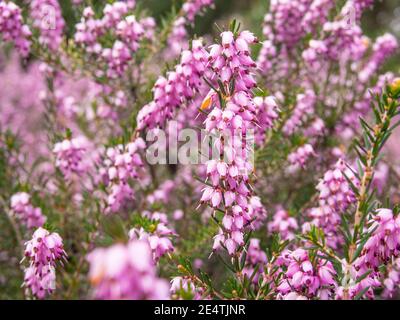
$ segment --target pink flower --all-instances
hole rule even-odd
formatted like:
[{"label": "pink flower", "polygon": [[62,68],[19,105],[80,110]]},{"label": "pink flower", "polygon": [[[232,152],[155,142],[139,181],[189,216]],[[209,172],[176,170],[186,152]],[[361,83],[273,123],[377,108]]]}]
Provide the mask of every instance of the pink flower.
[{"label": "pink flower", "polygon": [[275,232],[279,234],[283,240],[290,240],[294,239],[295,233],[298,228],[298,224],[295,218],[289,216],[288,212],[280,208],[274,215],[272,221],[268,225],[268,230],[271,234]]},{"label": "pink flower", "polygon": [[148,299],[150,300],[169,299],[169,287],[168,282],[156,276],[156,270],[152,258],[151,250],[148,244],[144,241],[135,240],[137,241],[130,241],[127,245],[117,244],[105,249],[101,248],[96,249],[89,254],[87,258],[90,265],[89,278],[94,290],[94,295],[96,299],[130,299],[137,300]]},{"label": "pink flower", "polygon": [[51,294],[55,288],[55,271],[56,263],[59,262],[62,264],[62,260],[66,260],[67,255],[63,247],[63,242],[58,233],[52,233],[40,227],[35,231],[31,240],[25,243],[25,258],[29,261],[30,265],[25,271],[25,280],[24,285],[31,290],[31,292],[39,298],[44,298],[47,294]]},{"label": "pink flower", "polygon": [[31,35],[31,32],[28,26],[23,24],[23,19],[21,9],[14,3],[10,1],[5,2],[3,0],[0,4],[0,34],[3,40],[7,42],[13,42],[15,46],[21,55],[25,57],[29,54],[31,43],[29,39]]},{"label": "pink flower", "polygon": [[[308,298],[318,297],[322,299],[329,299],[332,295],[332,290],[336,288],[337,284],[334,278],[336,276],[336,272],[331,262],[318,258],[312,263],[309,258],[308,251],[299,248],[294,251],[285,253],[285,256],[282,260],[283,269],[285,270],[284,275],[280,281],[277,288],[278,292],[284,297],[291,293],[295,292]],[[330,294],[327,293],[326,289],[330,289]]]},{"label": "pink flower", "polygon": [[55,280],[56,282],[56,274],[54,266],[44,266],[39,275],[35,267],[31,266],[25,269],[24,282],[24,287],[30,290],[33,295],[40,299],[44,299],[48,295],[52,294],[56,288]]},{"label": "pink flower", "polygon": [[253,279],[253,283],[256,284],[258,283],[259,279],[263,274],[265,270],[265,265],[268,263],[266,253],[262,249],[260,245],[260,240],[255,238],[250,239],[248,250],[247,248],[246,263],[243,272],[249,279],[253,274],[256,267],[258,265],[258,270],[256,274]]},{"label": "pink flower", "polygon": [[67,180],[69,180],[73,174],[79,175],[85,172],[86,169],[84,159],[87,148],[87,142],[85,138],[81,136],[81,137],[70,139],[66,139],[61,142],[56,143],[53,149],[53,152],[56,156],[56,161],[55,165],[59,168]]},{"label": "pink flower", "polygon": [[[225,84],[226,90],[231,90],[224,109],[220,104],[220,102],[210,90],[203,102],[205,109],[212,108],[204,122],[206,131],[217,137],[215,144],[221,156],[218,160],[214,159],[207,161],[205,170],[212,186],[207,186],[203,191],[200,203],[208,203],[212,208],[221,210],[225,212],[222,222],[224,228],[214,239],[213,250],[219,249],[222,243],[231,255],[235,253],[237,248],[244,245],[244,234],[246,230],[256,227],[265,214],[265,210],[259,200],[253,195],[253,191],[249,183],[249,176],[254,168],[249,160],[249,151],[244,140],[246,129],[254,129],[257,121],[257,108],[252,91],[256,84],[253,73],[256,65],[249,54],[249,46],[257,41],[252,33],[244,31],[236,35],[229,31],[221,33],[221,45],[215,44],[210,47],[207,66],[212,82],[216,79]],[[235,86],[230,86],[234,80]]]},{"label": "pink flower", "polygon": [[153,91],[154,96],[152,101],[141,109],[137,117],[138,130],[151,129],[164,126],[166,121],[172,118],[175,109],[193,98],[196,92],[204,85],[201,79],[206,70],[205,65],[208,55],[200,40],[196,40],[192,42],[192,49],[183,51],[181,55],[180,63],[175,68],[175,70],[167,73],[166,77],[159,77],[154,86]]},{"label": "pink flower", "polygon": [[65,22],[62,15],[61,8],[57,0],[32,0],[30,4],[30,14],[33,20],[33,26],[39,30],[40,34],[39,38],[39,42],[44,46],[53,51],[57,51],[60,45],[63,39],[63,30],[65,26]]},{"label": "pink flower", "polygon": [[290,165],[288,169],[289,173],[297,170],[300,168],[304,169],[306,165],[306,163],[311,157],[315,157],[316,155],[313,146],[309,144],[305,144],[305,145],[300,147],[293,152],[289,154],[288,158]]},{"label": "pink flower", "polygon": [[142,174],[143,176],[143,164],[140,153],[145,146],[144,142],[140,137],[134,141],[129,143],[125,146],[119,145],[113,148],[107,148],[105,158],[103,161],[103,167],[99,170],[103,176],[104,183],[106,184],[108,193],[107,202],[106,213],[114,213],[121,209],[126,202],[133,198],[134,192],[128,183],[128,179],[139,179]]},{"label": "pink flower", "polygon": [[359,183],[351,169],[348,167],[344,161],[340,159],[336,164],[334,169],[326,172],[323,178],[318,185],[317,188],[320,192],[320,197],[319,197],[321,206],[328,205],[334,210],[338,212],[344,212],[351,203],[355,200],[355,196],[346,178],[346,177],[352,181],[354,185],[358,185]]},{"label": "pink flower", "polygon": [[35,228],[43,226],[46,221],[46,217],[42,213],[41,209],[33,207],[30,200],[30,195],[24,192],[14,194],[11,198],[11,206],[12,214],[16,216],[20,220],[25,223],[28,228]]},{"label": "pink flower", "polygon": [[149,219],[157,225],[154,231],[150,232],[146,232],[143,228],[138,229],[134,228],[129,231],[129,236],[131,240],[144,240],[148,242],[152,251],[154,261],[158,262],[161,257],[174,251],[174,247],[171,238],[177,234],[168,226],[168,220],[166,214],[157,212],[153,213],[146,211],[141,214],[145,217]]}]

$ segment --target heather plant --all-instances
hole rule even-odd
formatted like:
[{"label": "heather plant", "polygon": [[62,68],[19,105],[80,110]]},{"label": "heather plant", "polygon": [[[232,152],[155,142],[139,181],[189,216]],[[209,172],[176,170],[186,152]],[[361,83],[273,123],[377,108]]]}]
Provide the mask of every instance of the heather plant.
[{"label": "heather plant", "polygon": [[222,1],[202,0],[179,1],[169,12],[157,17],[139,0],[93,2],[89,1],[0,1],[0,298],[49,299],[177,299],[323,300],[398,299],[400,289],[400,232],[399,187],[400,167],[397,144],[400,107],[400,82],[395,69],[389,71],[385,63],[398,53],[398,39],[386,31],[372,39],[362,27],[363,16],[376,1],[274,0],[263,6],[265,17],[256,28],[226,15],[200,37],[195,28],[211,12],[218,10]]}]

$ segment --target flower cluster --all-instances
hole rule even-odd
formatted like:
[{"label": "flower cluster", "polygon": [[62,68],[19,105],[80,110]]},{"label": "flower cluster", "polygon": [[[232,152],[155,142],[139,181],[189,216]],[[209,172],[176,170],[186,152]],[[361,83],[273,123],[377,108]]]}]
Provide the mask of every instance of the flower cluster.
[{"label": "flower cluster", "polygon": [[262,145],[265,140],[266,130],[270,129],[274,126],[274,122],[279,118],[279,110],[278,105],[275,98],[271,96],[265,97],[254,97],[254,103],[256,107],[256,111],[257,125],[255,135],[255,141],[257,145]]},{"label": "flower cluster", "polygon": [[32,294],[41,299],[55,290],[55,282],[56,274],[55,269],[57,262],[63,263],[61,261],[66,259],[67,255],[63,247],[63,242],[58,233],[52,233],[40,227],[35,231],[31,240],[26,242],[25,257],[30,263],[29,267],[25,271],[25,280],[24,285],[31,290]]},{"label": "flower cluster", "polygon": [[388,271],[386,279],[383,282],[384,286],[384,290],[383,295],[386,298],[393,298],[398,291],[400,287],[400,258],[397,258],[392,264],[388,266]]},{"label": "flower cluster", "polygon": [[55,164],[60,170],[66,179],[69,180],[73,174],[79,175],[85,172],[85,167],[83,159],[85,155],[86,145],[84,137],[79,137],[81,138],[66,139],[61,142],[56,143],[54,147],[53,151],[56,157],[56,162]]},{"label": "flower cluster", "polygon": [[265,253],[262,249],[260,245],[260,240],[255,238],[249,239],[249,245],[247,249],[246,262],[243,272],[250,280],[253,275],[255,270],[256,266],[258,269],[252,280],[257,284],[264,271],[264,265],[266,265],[268,261],[267,257]]},{"label": "flower cluster", "polygon": [[57,50],[62,42],[63,34],[63,30],[65,26],[65,22],[62,15],[61,8],[57,0],[32,0],[30,3],[30,14],[33,20],[33,26],[38,29],[40,34],[39,39],[40,44],[48,48],[53,51]]},{"label": "flower cluster", "polygon": [[[96,19],[93,9],[90,7],[85,8],[81,22],[77,24],[76,28],[75,39],[76,43],[81,44],[88,52],[93,54],[97,57],[103,59],[106,66],[106,75],[110,78],[114,79],[123,76],[134,56],[133,54],[139,49],[139,42],[152,35],[152,31],[154,27],[154,20],[151,18],[144,18],[143,21],[138,21],[134,15],[128,15],[131,10],[135,7],[135,1],[124,2],[119,0],[114,3],[105,5],[103,12],[103,17],[100,19]],[[111,46],[107,47],[103,46],[102,37],[107,35],[110,31],[114,31],[116,39]],[[99,70],[98,74],[101,75],[104,70]]]},{"label": "flower cluster", "polygon": [[201,40],[195,40],[192,44],[192,49],[182,52],[180,63],[175,68],[175,70],[167,73],[166,77],[159,77],[153,88],[154,97],[152,101],[141,109],[137,117],[138,127],[139,130],[150,129],[164,125],[167,120],[171,119],[176,109],[181,107],[188,100],[193,99],[196,92],[202,85],[202,77],[205,72],[208,55],[203,45]]},{"label": "flower cluster", "polygon": [[169,298],[169,287],[168,282],[157,277],[150,247],[146,241],[130,241],[127,245],[117,244],[107,248],[100,248],[96,249],[89,254],[87,258],[90,264],[89,277],[94,290],[94,297],[98,299],[132,299],[136,300],[145,299],[152,299],[156,300]]},{"label": "flower cluster", "polygon": [[348,179],[352,182],[354,186],[358,186],[359,182],[352,169],[343,159],[339,159],[333,169],[327,171],[324,176],[317,185],[317,189],[319,192],[319,206],[307,210],[307,215],[310,221],[302,225],[303,232],[308,232],[313,225],[324,230],[325,235],[329,246],[336,249],[341,244],[343,244],[343,237],[339,230],[340,225],[342,220],[341,216],[356,199],[356,196],[348,180]]},{"label": "flower cluster", "polygon": [[312,226],[314,226],[322,229],[324,232],[328,246],[336,249],[341,244],[343,244],[343,240],[342,236],[339,231],[339,227],[341,223],[341,217],[339,213],[327,205],[322,205],[322,206],[310,208],[307,212],[307,216],[310,220],[310,222],[307,222],[302,225],[302,230],[304,233],[309,232]]},{"label": "flower cluster", "polygon": [[31,35],[31,31],[27,25],[23,24],[23,20],[21,10],[15,3],[11,2],[6,2],[2,1],[0,4],[0,34],[3,40],[9,42],[13,42],[16,47],[22,56],[26,57],[29,53],[31,44],[29,38]]},{"label": "flower cluster", "polygon": [[372,234],[372,235],[365,244],[360,258],[355,264],[357,269],[361,272],[367,269],[371,269],[378,271],[381,264],[386,264],[390,262],[393,257],[398,258],[400,251],[400,217],[394,217],[392,210],[388,209],[378,209],[376,214],[372,219],[370,223],[369,230]]},{"label": "flower cluster", "polygon": [[184,295],[188,295],[194,300],[200,300],[209,299],[210,297],[208,296],[206,291],[202,287],[198,287],[194,284],[193,280],[189,277],[185,277],[177,276],[179,277],[175,277],[171,280],[171,284],[170,289],[171,295],[174,299],[180,297],[183,293]]},{"label": "flower cluster", "polygon": [[11,206],[12,214],[14,215],[21,221],[29,228],[35,228],[43,226],[46,221],[46,217],[42,213],[41,209],[37,207],[34,207],[31,203],[30,195],[25,192],[21,192],[14,194],[11,198]]},{"label": "flower cluster", "polygon": [[174,246],[169,238],[177,234],[168,227],[168,219],[166,214],[157,212],[152,213],[147,211],[141,215],[155,222],[154,231],[150,233],[146,232],[143,228],[137,229],[134,228],[130,230],[129,235],[130,239],[144,240],[148,241],[153,254],[153,258],[156,263],[162,256],[168,253],[173,252]]},{"label": "flower cluster", "polygon": [[297,231],[299,227],[297,221],[294,217],[291,217],[287,211],[283,209],[279,209],[273,216],[273,220],[268,223],[268,231],[271,233],[278,233],[283,240],[293,240],[295,236],[295,232]]},{"label": "flower cluster", "polygon": [[311,114],[313,114],[315,105],[317,100],[314,91],[310,90],[305,91],[307,92],[297,95],[296,104],[294,108],[293,112],[291,116],[285,123],[283,130],[284,134],[290,135],[294,133],[298,128],[298,127],[306,122]]},{"label": "flower cluster", "polygon": [[[221,299],[294,300],[398,298],[400,281],[400,227],[398,178],[400,174],[399,149],[395,141],[399,136],[400,80],[391,72],[381,73],[398,62],[387,60],[398,52],[398,39],[382,29],[382,35],[373,38],[361,14],[373,4],[373,0],[271,0],[263,24],[263,41],[259,42],[252,32],[242,30],[239,22],[224,15],[218,25],[230,25],[213,40],[213,32],[198,38],[190,35],[207,30],[210,16],[198,18],[214,5],[223,14],[224,1],[204,0],[184,0],[179,11],[167,4],[153,19],[153,4],[136,6],[136,0],[90,1],[39,0],[23,1],[0,1],[0,38],[5,44],[0,51],[0,211],[7,212],[0,234],[0,286],[11,284],[1,296],[13,298],[62,298],[85,299]],[[19,247],[25,241],[24,292],[15,288]],[[255,0],[251,11],[241,5],[241,17],[246,20],[263,5]],[[67,257],[70,253],[69,266],[56,276],[59,266]]]},{"label": "flower cluster", "polygon": [[[200,202],[207,203],[216,210],[223,210],[224,216],[221,223],[223,228],[215,238],[213,249],[217,249],[222,245],[226,247],[230,255],[233,255],[238,247],[244,244],[244,231],[256,218],[256,211],[248,204],[253,192],[249,184],[249,175],[253,170],[246,142],[241,140],[247,129],[254,128],[256,108],[251,90],[256,86],[254,77],[252,73],[253,69],[256,65],[249,55],[249,45],[258,41],[249,31],[243,31],[236,36],[231,32],[222,32],[221,37],[221,44],[211,45],[209,60],[209,66],[215,75],[222,83],[224,92],[215,92],[211,91],[202,104],[214,105],[205,122],[206,131],[218,137],[217,143],[220,159],[207,160],[207,180],[210,180],[211,185],[204,188]],[[226,95],[230,94],[225,106],[218,101],[217,95]],[[234,135],[239,133],[239,139]],[[228,133],[228,139],[224,138]],[[234,83],[233,89],[231,84]]]},{"label": "flower cluster", "polygon": [[[372,234],[365,244],[359,257],[355,260],[353,264],[344,268],[350,269],[348,282],[347,286],[338,288],[337,299],[342,299],[347,295],[350,300],[361,293],[371,299],[375,297],[374,289],[381,287],[381,278],[382,276],[380,268],[383,265],[391,265],[399,255],[400,249],[400,243],[399,239],[400,229],[400,222],[398,217],[394,217],[392,210],[388,209],[378,209],[376,214],[368,223],[369,227],[368,231]],[[393,288],[394,282],[392,282],[390,276],[395,277],[395,274],[389,272],[389,280],[385,281],[389,288]]]},{"label": "flower cluster", "polygon": [[173,22],[172,29],[169,35],[167,40],[168,46],[164,54],[165,58],[169,60],[179,56],[179,55],[183,50],[187,50],[189,46],[189,42],[187,38],[187,33],[186,26],[187,20],[183,17],[179,17]]},{"label": "flower cluster", "polygon": [[213,4],[214,0],[187,0],[183,5],[182,9],[185,14],[185,18],[189,20],[187,21],[193,22],[196,16],[200,14],[207,6],[211,6]]},{"label": "flower cluster", "polygon": [[278,291],[283,299],[289,294],[294,292],[299,295],[309,298],[318,297],[319,299],[326,300],[332,296],[337,285],[335,278],[336,272],[331,262],[320,259],[316,257],[310,257],[308,251],[301,249],[297,249],[294,251],[284,253],[280,258],[279,265],[286,270],[277,288]]},{"label": "flower cluster", "polygon": [[347,14],[351,14],[355,13],[355,18],[360,19],[362,12],[366,9],[370,8],[373,4],[374,0],[348,0],[342,9],[342,13]]},{"label": "flower cluster", "polygon": [[372,48],[373,52],[369,60],[359,74],[359,78],[361,82],[365,83],[370,80],[370,79],[379,69],[382,65],[387,59],[389,57],[393,55],[398,48],[398,44],[397,40],[393,35],[389,34],[385,34],[384,36],[378,37]]},{"label": "flower cluster", "polygon": [[329,206],[334,211],[340,213],[346,211],[349,205],[355,201],[355,195],[347,179],[349,179],[355,185],[359,184],[353,170],[346,164],[344,160],[339,159],[335,166],[332,170],[328,170],[324,175],[323,179],[321,179],[317,187],[320,193],[319,196],[320,206]]},{"label": "flower cluster", "polygon": [[119,145],[115,147],[111,147],[106,150],[106,157],[103,162],[103,166],[100,170],[100,173],[103,177],[104,182],[107,186],[108,192],[106,212],[109,213],[116,213],[125,204],[127,200],[134,198],[134,191],[129,183],[131,179],[139,179],[143,166],[143,162],[139,152],[146,146],[144,142],[141,138],[137,138],[136,140],[125,145]]},{"label": "flower cluster", "polygon": [[291,166],[287,169],[292,172],[300,168],[304,168],[306,166],[306,162],[312,157],[316,156],[313,146],[309,144],[305,144],[305,145],[300,147],[293,152],[289,154],[288,159],[290,165]]}]

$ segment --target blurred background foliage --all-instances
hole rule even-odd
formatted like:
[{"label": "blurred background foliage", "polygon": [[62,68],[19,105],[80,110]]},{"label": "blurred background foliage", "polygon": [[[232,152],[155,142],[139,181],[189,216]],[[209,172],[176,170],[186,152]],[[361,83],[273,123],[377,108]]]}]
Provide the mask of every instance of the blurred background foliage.
[{"label": "blurred background foliage", "polygon": [[[243,27],[250,30],[258,35],[262,40],[262,24],[263,18],[269,7],[269,0],[215,0],[215,9],[209,11],[204,15],[197,18],[191,32],[195,36],[200,36],[206,34],[216,34],[217,30],[215,23],[223,27],[234,18],[240,21]],[[366,13],[363,18],[363,28],[369,37],[374,38],[386,32],[390,32],[400,38],[400,0],[376,0],[374,8]],[[181,7],[184,0],[137,0],[137,5],[147,13],[155,18],[159,23],[173,16]],[[73,9],[72,0],[60,0],[68,25],[69,36],[73,34],[75,24],[80,18]],[[386,68],[396,72],[400,69],[400,54],[391,59]],[[113,1],[97,0],[92,0],[93,6],[101,10],[105,3]]]}]

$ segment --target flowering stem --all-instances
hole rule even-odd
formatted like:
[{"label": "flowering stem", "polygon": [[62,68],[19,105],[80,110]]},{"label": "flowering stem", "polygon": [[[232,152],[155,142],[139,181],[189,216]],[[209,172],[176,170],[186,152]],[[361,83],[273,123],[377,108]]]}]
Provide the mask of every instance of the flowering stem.
[{"label": "flowering stem", "polygon": [[354,249],[358,239],[357,235],[361,232],[363,220],[368,213],[369,195],[370,186],[374,172],[375,167],[381,150],[391,133],[391,129],[390,127],[392,118],[394,117],[398,107],[398,103],[394,97],[390,97],[390,90],[388,101],[379,101],[380,106],[381,105],[385,104],[382,110],[375,110],[375,113],[377,122],[374,128],[370,127],[361,119],[365,133],[364,137],[365,141],[368,145],[366,150],[359,148],[358,153],[364,152],[360,159],[363,163],[365,167],[360,178],[360,186],[357,197],[356,213],[354,219],[354,227],[353,246],[350,247],[350,252],[349,257],[350,261],[354,261]]},{"label": "flowering stem", "polygon": [[373,106],[376,122],[373,128],[366,123],[362,118],[360,119],[364,134],[364,143],[365,147],[362,147],[360,142],[357,143],[356,150],[360,160],[364,166],[360,175],[360,186],[357,192],[357,199],[356,210],[354,220],[353,238],[351,243],[349,244],[348,261],[346,268],[345,276],[346,282],[343,295],[345,300],[349,299],[350,272],[353,264],[357,257],[357,252],[360,252],[357,247],[359,238],[361,240],[363,229],[363,223],[371,208],[370,204],[372,196],[370,192],[370,188],[374,172],[375,167],[379,158],[380,152],[391,134],[394,127],[391,128],[391,120],[397,115],[399,93],[394,93],[389,86],[386,92],[381,97],[377,97],[378,106]]}]

